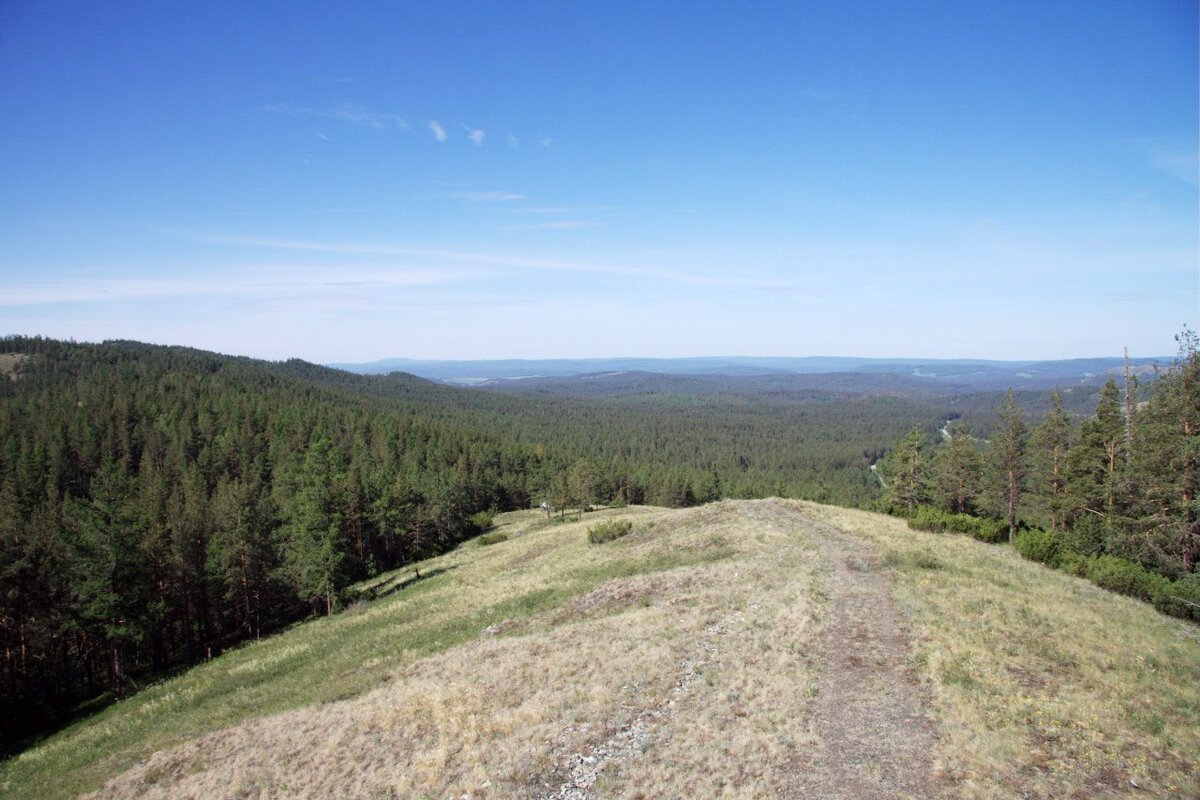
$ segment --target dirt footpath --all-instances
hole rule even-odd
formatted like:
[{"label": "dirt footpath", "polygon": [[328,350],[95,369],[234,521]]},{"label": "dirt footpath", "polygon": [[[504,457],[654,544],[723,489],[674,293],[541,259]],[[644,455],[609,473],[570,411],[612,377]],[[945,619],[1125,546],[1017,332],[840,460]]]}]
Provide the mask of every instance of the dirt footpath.
[{"label": "dirt footpath", "polygon": [[936,729],[926,712],[926,704],[904,663],[910,647],[899,615],[874,555],[863,543],[780,502],[760,505],[763,522],[797,527],[817,542],[829,568],[827,610],[811,656],[819,665],[818,691],[810,705],[810,724],[818,745],[798,755],[792,773],[794,796],[814,800],[881,800],[885,798],[928,798],[940,795],[943,788],[935,776],[932,757],[937,745]]}]

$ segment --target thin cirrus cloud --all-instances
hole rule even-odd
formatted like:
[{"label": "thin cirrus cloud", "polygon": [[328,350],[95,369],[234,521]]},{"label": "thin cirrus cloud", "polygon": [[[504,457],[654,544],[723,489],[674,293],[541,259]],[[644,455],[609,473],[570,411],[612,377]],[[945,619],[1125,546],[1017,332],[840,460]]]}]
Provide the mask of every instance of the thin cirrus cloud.
[{"label": "thin cirrus cloud", "polygon": [[1128,145],[1133,151],[1138,152],[1152,169],[1193,186],[1200,184],[1200,161],[1194,139],[1174,136],[1162,136],[1158,137],[1146,137],[1129,140]]},{"label": "thin cirrus cloud", "polygon": [[400,256],[471,264],[481,267],[499,267],[559,272],[632,277],[698,287],[771,291],[785,291],[801,295],[815,294],[810,287],[795,281],[766,279],[743,275],[744,270],[733,268],[726,270],[724,275],[701,275],[660,268],[509,256],[501,254],[418,248],[389,245],[367,245],[351,243],[293,240],[231,235],[201,235],[193,238],[203,243],[273,249],[364,256]]},{"label": "thin cirrus cloud", "polygon": [[1200,182],[1200,165],[1195,151],[1157,149],[1150,152],[1149,163],[1153,168],[1165,174],[1195,186]]},{"label": "thin cirrus cloud", "polygon": [[556,220],[524,226],[529,229],[540,230],[568,230],[595,227],[600,226],[599,222],[580,220]]},{"label": "thin cirrus cloud", "polygon": [[444,127],[437,120],[431,120],[426,122],[426,125],[432,133],[435,139],[439,142],[444,142],[448,140],[448,135]]},{"label": "thin cirrus cloud", "polygon": [[518,193],[503,191],[458,191],[450,195],[456,199],[474,202],[508,202],[521,201],[527,199],[526,196]]},{"label": "thin cirrus cloud", "polygon": [[484,142],[486,138],[486,133],[480,129],[474,129],[468,128],[467,138],[476,146],[481,146]]},{"label": "thin cirrus cloud", "polygon": [[347,103],[330,109],[311,108],[286,104],[276,104],[263,107],[264,111],[294,116],[305,116],[338,121],[368,127],[380,131],[392,128],[408,130],[410,126],[404,117],[391,113],[375,112],[354,104]]},{"label": "thin cirrus cloud", "polygon": [[579,206],[575,207],[565,206],[542,206],[513,208],[509,209],[514,213],[551,216],[571,214],[577,214],[612,211],[617,208],[613,206],[602,206]]},{"label": "thin cirrus cloud", "polygon": [[491,273],[474,270],[443,270],[379,267],[350,271],[340,267],[326,271],[300,271],[280,268],[214,278],[118,279],[49,279],[10,283],[0,298],[0,307],[83,304],[210,296],[238,297],[244,300],[275,298],[314,293],[333,294],[373,293],[430,286],[484,277]]}]

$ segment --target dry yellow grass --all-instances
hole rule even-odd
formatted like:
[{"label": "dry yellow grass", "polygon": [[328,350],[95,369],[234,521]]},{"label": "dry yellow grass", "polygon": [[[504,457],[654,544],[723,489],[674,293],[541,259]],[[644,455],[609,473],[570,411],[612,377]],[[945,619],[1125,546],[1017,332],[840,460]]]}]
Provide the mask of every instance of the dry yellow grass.
[{"label": "dry yellow grass", "polygon": [[[357,698],[246,722],[158,753],[109,783],[97,796],[140,798],[188,796],[525,797],[553,792],[564,779],[571,756],[584,753],[649,710],[648,737],[665,737],[665,749],[609,780],[609,792],[631,785],[655,795],[754,797],[806,735],[803,708],[809,674],[800,653],[807,630],[812,546],[782,530],[755,530],[733,503],[680,512],[628,511],[642,528],[628,538],[599,547],[582,544],[590,522],[512,531],[508,542],[447,557],[424,568],[455,565],[456,593],[444,599],[450,604],[473,604],[472,595],[531,591],[561,573],[628,559],[651,559],[665,547],[684,555],[682,567],[612,579],[545,612],[498,627],[499,635],[483,634],[469,644],[397,668],[384,687]],[[688,552],[720,554],[718,559],[689,565]],[[360,613],[364,619],[388,612],[385,606]]]},{"label": "dry yellow grass", "polygon": [[[29,794],[38,764],[44,777],[80,750],[93,754],[81,771],[107,781],[98,797],[449,796],[525,797],[553,791],[570,772],[570,762],[642,716],[648,736],[698,757],[694,772],[669,770],[656,785],[689,786],[688,793],[753,796],[757,773],[745,765],[781,754],[807,737],[802,710],[810,669],[799,655],[808,636],[813,570],[812,544],[788,531],[758,529],[736,503],[682,511],[636,508],[590,515],[578,523],[548,525],[531,511],[500,518],[509,540],[485,548],[472,544],[421,565],[421,572],[438,576],[359,610],[303,626],[220,659],[38,747],[10,765],[8,789]],[[374,675],[374,691],[220,726],[156,728],[131,736],[144,721],[170,719],[174,709],[217,710],[221,697],[204,699],[205,687],[226,678],[236,683],[268,675],[273,686],[310,682],[314,662],[330,664],[326,681],[356,687],[355,671]],[[369,655],[364,637],[402,636],[410,627],[433,631],[461,619],[480,620],[465,643],[449,649],[329,662],[328,642]],[[635,522],[634,534],[600,546],[586,544],[586,527],[613,515]],[[705,727],[673,719],[690,708],[703,709]],[[496,621],[479,611],[511,607],[513,616]],[[600,778],[620,780],[615,767]],[[106,740],[126,747],[105,749]]]}]

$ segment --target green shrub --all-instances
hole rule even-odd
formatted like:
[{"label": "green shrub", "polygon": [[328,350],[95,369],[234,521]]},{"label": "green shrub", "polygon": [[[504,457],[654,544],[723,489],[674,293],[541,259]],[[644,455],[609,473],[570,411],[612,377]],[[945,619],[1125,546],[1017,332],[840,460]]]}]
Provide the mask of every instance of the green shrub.
[{"label": "green shrub", "polygon": [[496,544],[508,540],[508,534],[504,532],[500,531],[491,533],[484,534],[478,537],[477,540],[481,546],[486,546]]},{"label": "green shrub", "polygon": [[1161,589],[1152,601],[1156,608],[1164,613],[1185,619],[1200,620],[1200,576],[1190,575],[1178,579],[1169,583]]},{"label": "green shrub", "polygon": [[911,529],[942,533],[955,533],[968,535],[980,541],[991,543],[1003,542],[1007,537],[1007,523],[1003,520],[976,517],[968,514],[951,513],[931,506],[918,506],[906,519]]},{"label": "green shrub", "polygon": [[1171,581],[1167,578],[1151,571],[1136,563],[1110,555],[1100,555],[1088,560],[1086,566],[1086,577],[1098,586],[1125,595],[1152,602],[1156,597],[1165,595],[1171,586]]},{"label": "green shrub", "polygon": [[601,544],[625,536],[632,532],[633,524],[628,521],[620,521],[612,520],[602,522],[588,529],[588,541],[593,544]]},{"label": "green shrub", "polygon": [[945,512],[926,506],[918,506],[912,513],[907,516],[907,522],[910,529],[932,532],[945,532]]},{"label": "green shrub", "polygon": [[481,533],[491,529],[497,512],[494,509],[490,510],[477,512],[470,517],[470,522],[476,531]]},{"label": "green shrub", "polygon": [[1071,548],[1065,545],[1059,550],[1057,567],[1064,572],[1079,577],[1086,577],[1087,569],[1087,565],[1090,559]]},{"label": "green shrub", "polygon": [[1054,567],[1059,566],[1060,554],[1064,549],[1058,534],[1054,532],[1035,528],[1018,532],[1014,541],[1014,548],[1025,558]]},{"label": "green shrub", "polygon": [[1104,550],[1106,535],[1104,520],[1092,514],[1085,514],[1073,522],[1069,529],[1062,534],[1062,542],[1071,549],[1086,556],[1093,556],[1101,554]]},{"label": "green shrub", "polygon": [[[1185,619],[1200,621],[1200,576],[1185,576],[1175,581],[1136,562],[1115,556],[1094,554],[1103,546],[1103,526],[1088,518],[1076,522],[1071,531],[1059,532],[1024,527],[1015,535],[1014,548],[1024,557],[1088,580],[1102,588],[1153,604],[1160,612]],[[1007,521],[951,513],[931,506],[917,506],[906,518],[911,529],[935,532],[967,534],[983,542],[998,543],[1007,540]],[[883,559],[885,566],[897,568],[938,569],[945,567],[930,553],[925,554],[888,552]]]}]

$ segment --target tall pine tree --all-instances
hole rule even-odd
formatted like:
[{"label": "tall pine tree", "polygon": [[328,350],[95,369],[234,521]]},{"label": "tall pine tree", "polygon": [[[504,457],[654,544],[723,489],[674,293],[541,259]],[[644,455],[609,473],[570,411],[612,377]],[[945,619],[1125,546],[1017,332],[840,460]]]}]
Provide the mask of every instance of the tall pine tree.
[{"label": "tall pine tree", "polygon": [[1122,510],[1120,483],[1125,464],[1124,455],[1125,431],[1121,408],[1120,393],[1115,382],[1110,378],[1101,389],[1094,417],[1081,423],[1078,442],[1068,454],[1068,497],[1069,513],[1074,519],[1074,537],[1079,547],[1086,552],[1097,552],[1113,548],[1121,525],[1120,517]]},{"label": "tall pine tree", "polygon": [[1061,393],[1056,388],[1051,394],[1052,408],[1031,433],[1029,444],[1030,467],[1029,481],[1031,492],[1038,498],[1040,507],[1052,530],[1065,530],[1068,521],[1067,480],[1067,459],[1071,444],[1072,432],[1071,420],[1064,410]]},{"label": "tall pine tree", "polygon": [[969,513],[973,512],[981,470],[980,458],[975,445],[965,425],[958,419],[947,425],[948,440],[936,451],[933,468],[934,482],[939,502],[947,510],[957,513]]},{"label": "tall pine tree", "polygon": [[1133,474],[1137,483],[1128,545],[1133,555],[1170,573],[1195,573],[1200,567],[1200,354],[1196,334],[1186,328],[1176,339],[1180,346],[1178,363],[1157,380],[1151,400],[1144,409],[1136,412],[1137,430],[1136,447],[1131,460]]},{"label": "tall pine tree", "polygon": [[897,442],[894,450],[888,457],[886,467],[889,481],[887,495],[891,504],[905,507],[910,513],[919,505],[929,501],[930,465],[927,438],[919,428],[914,428]]},{"label": "tall pine tree", "polygon": [[993,498],[1009,524],[1009,543],[1014,540],[1020,500],[1024,485],[1026,465],[1025,460],[1027,429],[1011,388],[1007,393],[998,411],[999,423],[988,448],[989,463]]},{"label": "tall pine tree", "polygon": [[332,614],[337,590],[341,587],[345,551],[342,545],[341,515],[334,489],[341,481],[343,467],[328,438],[319,436],[310,446],[299,471],[297,488],[285,505],[286,524],[284,528],[282,557],[285,570],[299,598],[315,607],[323,606],[326,614]]}]

